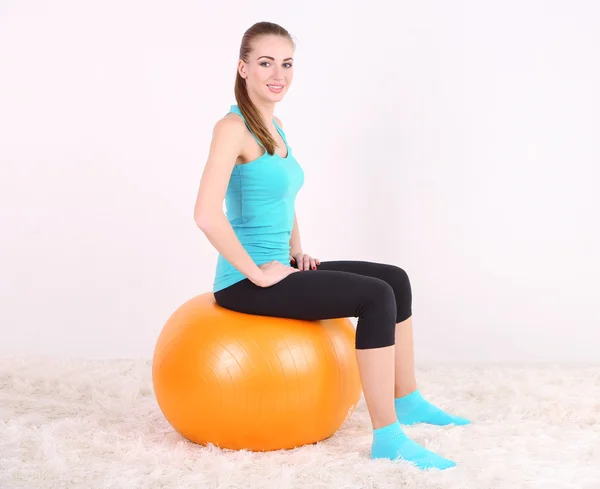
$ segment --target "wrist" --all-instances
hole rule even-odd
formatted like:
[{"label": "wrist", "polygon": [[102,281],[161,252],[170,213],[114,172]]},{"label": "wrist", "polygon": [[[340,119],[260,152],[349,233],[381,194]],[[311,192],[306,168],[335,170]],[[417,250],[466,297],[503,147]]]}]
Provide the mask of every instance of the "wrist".
[{"label": "wrist", "polygon": [[257,285],[261,286],[263,280],[264,272],[261,268],[257,267],[255,271],[250,275],[248,277],[250,281]]}]

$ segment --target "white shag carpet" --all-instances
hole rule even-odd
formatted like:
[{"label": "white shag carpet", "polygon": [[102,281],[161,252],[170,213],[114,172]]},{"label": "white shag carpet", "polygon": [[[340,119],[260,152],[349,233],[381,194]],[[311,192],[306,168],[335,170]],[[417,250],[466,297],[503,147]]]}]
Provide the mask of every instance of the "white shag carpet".
[{"label": "white shag carpet", "polygon": [[173,431],[160,412],[153,395],[150,361],[0,359],[0,489],[57,489],[68,488],[105,489],[152,488],[171,489],[202,488],[287,489],[352,488],[537,489],[600,489],[600,367],[457,367],[430,366],[417,369],[421,389],[427,398],[450,411],[470,418],[474,424],[464,427],[437,427],[420,425],[406,428],[410,436],[427,447],[458,462],[457,467],[444,471],[421,471],[402,462],[369,460],[371,428],[364,400],[333,438],[317,444],[287,451],[265,453],[235,452],[192,444]]}]

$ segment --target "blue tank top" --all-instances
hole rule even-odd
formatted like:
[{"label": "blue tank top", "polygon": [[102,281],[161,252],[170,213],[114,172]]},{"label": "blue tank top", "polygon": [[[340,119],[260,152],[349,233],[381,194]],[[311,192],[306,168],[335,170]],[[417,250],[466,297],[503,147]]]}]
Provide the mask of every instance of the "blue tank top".
[{"label": "blue tank top", "polygon": [[[283,139],[287,150],[287,156],[283,158],[277,154],[269,155],[265,148],[263,156],[244,164],[236,164],[233,168],[228,185],[225,198],[226,209],[225,213],[236,235],[245,249],[257,265],[276,260],[286,265],[290,265],[290,240],[294,222],[295,199],[304,182],[304,172],[293,155],[283,131],[273,119],[276,128]],[[213,285],[213,293],[247,278],[219,253]],[[251,130],[237,105],[232,105],[229,113],[237,113]],[[255,134],[251,131],[256,141],[264,148]]]}]

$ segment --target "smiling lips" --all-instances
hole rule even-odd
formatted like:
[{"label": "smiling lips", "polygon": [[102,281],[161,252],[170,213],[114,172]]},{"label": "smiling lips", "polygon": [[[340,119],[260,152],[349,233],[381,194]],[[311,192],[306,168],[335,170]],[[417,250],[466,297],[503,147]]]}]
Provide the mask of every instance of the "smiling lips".
[{"label": "smiling lips", "polygon": [[283,89],[283,85],[267,85],[271,92],[272,91],[274,93],[280,93]]}]

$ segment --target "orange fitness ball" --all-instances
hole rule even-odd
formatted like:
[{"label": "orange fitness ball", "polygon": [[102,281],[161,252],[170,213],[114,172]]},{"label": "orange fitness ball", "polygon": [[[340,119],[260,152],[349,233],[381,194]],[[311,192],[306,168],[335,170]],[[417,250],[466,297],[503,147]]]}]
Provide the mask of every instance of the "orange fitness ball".
[{"label": "orange fitness ball", "polygon": [[200,445],[211,443],[222,448],[262,451],[292,448],[324,440],[334,434],[354,410],[362,392],[355,355],[355,328],[347,318],[311,321],[245,314],[222,308],[216,303],[212,292],[188,300],[171,315],[160,334],[154,352],[152,368],[152,379],[157,402],[167,421],[185,438]]}]

